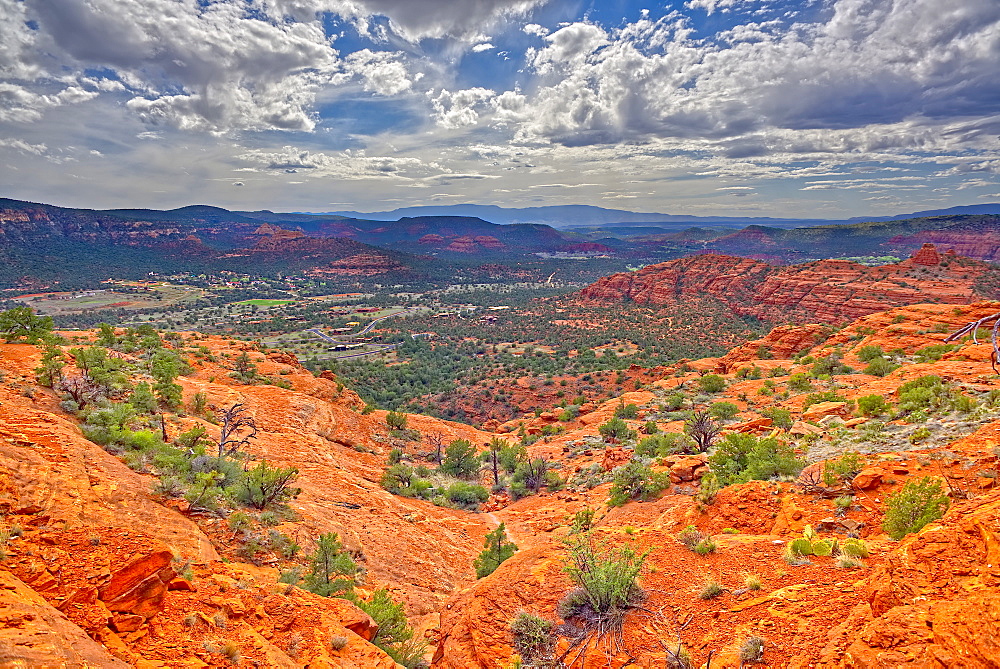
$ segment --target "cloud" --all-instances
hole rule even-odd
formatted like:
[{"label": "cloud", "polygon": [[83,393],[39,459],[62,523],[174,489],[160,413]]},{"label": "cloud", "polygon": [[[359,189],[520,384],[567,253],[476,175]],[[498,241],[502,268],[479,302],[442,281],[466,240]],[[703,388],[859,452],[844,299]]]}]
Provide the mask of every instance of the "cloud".
[{"label": "cloud", "polygon": [[1000,68],[1000,4],[971,0],[953,0],[945,12],[936,0],[911,0],[891,3],[866,0],[837,0],[821,22],[793,24],[780,31],[773,25],[756,24],[744,31],[729,30],[722,41],[694,39],[687,19],[674,13],[656,21],[641,19],[608,33],[589,23],[573,23],[545,37],[547,47],[527,51],[526,62],[544,81],[527,102],[526,119],[520,128],[523,141],[546,140],[571,145],[649,140],[655,137],[704,142],[731,158],[754,157],[785,150],[796,152],[930,148],[944,141],[981,142],[989,133],[983,128],[967,127],[962,137],[942,139],[943,124],[1000,114],[1000,96],[996,95],[995,74]]},{"label": "cloud", "polygon": [[348,55],[345,61],[345,70],[361,78],[364,89],[383,96],[390,96],[397,95],[411,89],[413,83],[405,65],[398,60],[399,54],[384,52],[375,52],[368,49],[364,49]]},{"label": "cloud", "polygon": [[460,5],[439,0],[258,0],[259,4],[275,12],[303,20],[322,12],[333,12],[354,21],[361,32],[374,36],[379,36],[379,24],[375,17],[387,17],[390,31],[412,44],[428,38],[451,38],[468,44],[485,40],[493,28],[503,22],[526,14],[549,0],[462,0]]},{"label": "cloud", "polygon": [[285,146],[278,151],[250,150],[237,157],[252,167],[248,169],[282,173],[299,173],[315,178],[361,179],[392,177],[406,179],[420,179],[433,176],[440,176],[445,170],[435,162],[428,163],[416,158],[405,158],[389,156],[368,156],[366,152],[349,150],[333,154],[302,149],[291,146]]},{"label": "cloud", "polygon": [[492,50],[496,48],[493,44],[487,42],[474,45],[471,50],[476,53],[479,53]]},{"label": "cloud", "polygon": [[480,87],[475,87],[454,92],[443,90],[436,96],[431,98],[434,110],[433,117],[439,126],[451,129],[455,129],[474,125],[480,120],[480,111],[486,108],[486,104],[495,97],[495,91]]},{"label": "cloud", "polygon": [[690,0],[683,5],[689,9],[703,9],[709,16],[717,10],[717,9],[723,13],[727,13],[735,7],[739,7],[743,5],[750,5],[755,4],[756,0]]}]

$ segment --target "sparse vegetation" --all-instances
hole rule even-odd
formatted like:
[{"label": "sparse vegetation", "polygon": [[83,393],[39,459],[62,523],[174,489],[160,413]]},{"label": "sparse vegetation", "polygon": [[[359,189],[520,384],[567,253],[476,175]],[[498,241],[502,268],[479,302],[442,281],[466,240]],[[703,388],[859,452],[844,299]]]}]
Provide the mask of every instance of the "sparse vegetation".
[{"label": "sparse vegetation", "polygon": [[929,477],[924,477],[918,481],[910,481],[897,493],[886,500],[886,510],[882,528],[894,539],[899,540],[909,534],[917,532],[930,523],[940,518],[949,507],[950,501],[943,490],[940,482]]}]

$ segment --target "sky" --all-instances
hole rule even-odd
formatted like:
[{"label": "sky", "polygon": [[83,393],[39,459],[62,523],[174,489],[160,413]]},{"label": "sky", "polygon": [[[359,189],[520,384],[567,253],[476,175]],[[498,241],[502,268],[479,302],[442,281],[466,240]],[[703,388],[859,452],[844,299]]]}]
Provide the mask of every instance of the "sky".
[{"label": "sky", "polygon": [[405,206],[474,203],[514,207],[571,204],[677,214],[843,218],[1000,201],[1000,0],[406,0],[0,0],[0,196],[75,207],[174,207],[204,203],[233,209],[286,211],[387,210]]}]

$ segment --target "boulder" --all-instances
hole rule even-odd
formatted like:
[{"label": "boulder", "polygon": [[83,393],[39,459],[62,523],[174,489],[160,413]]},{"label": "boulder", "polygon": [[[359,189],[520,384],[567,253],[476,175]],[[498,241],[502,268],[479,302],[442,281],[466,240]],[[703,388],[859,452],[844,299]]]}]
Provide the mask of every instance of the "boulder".
[{"label": "boulder", "polygon": [[815,421],[828,416],[847,416],[850,412],[850,408],[846,402],[820,402],[810,406],[802,413],[802,421]]},{"label": "boulder", "polygon": [[108,609],[114,612],[131,613],[147,618],[151,617],[161,610],[163,598],[176,574],[171,565],[172,553],[165,549],[150,554],[138,556],[120,570],[112,574],[110,580],[98,589],[98,597]]},{"label": "boulder", "polygon": [[870,490],[876,488],[881,482],[883,474],[881,469],[874,467],[868,467],[859,472],[852,481],[852,486],[858,490]]}]

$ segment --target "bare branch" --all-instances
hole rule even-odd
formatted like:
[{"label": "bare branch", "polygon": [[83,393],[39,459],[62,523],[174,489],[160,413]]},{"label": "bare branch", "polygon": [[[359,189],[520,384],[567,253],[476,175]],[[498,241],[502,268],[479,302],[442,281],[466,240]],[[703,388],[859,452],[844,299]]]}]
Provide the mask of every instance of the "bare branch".
[{"label": "bare branch", "polygon": [[993,325],[991,333],[991,342],[993,350],[991,356],[991,365],[995,373],[1000,373],[997,367],[997,363],[1000,358],[1000,346],[998,346],[998,331],[1000,331],[1000,312],[998,312],[967,324],[944,339],[945,343],[951,342],[971,333],[973,342],[978,345],[980,343],[978,339],[978,329],[983,325],[993,320]]},{"label": "bare branch", "polygon": [[232,456],[242,448],[248,446],[251,439],[256,438],[257,428],[254,418],[247,413],[247,409],[243,403],[237,403],[229,407],[224,408],[214,405],[210,407],[221,422],[220,438],[218,444],[218,457],[222,458]]}]

